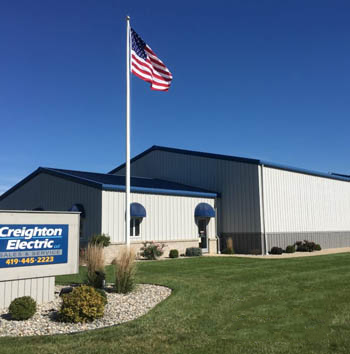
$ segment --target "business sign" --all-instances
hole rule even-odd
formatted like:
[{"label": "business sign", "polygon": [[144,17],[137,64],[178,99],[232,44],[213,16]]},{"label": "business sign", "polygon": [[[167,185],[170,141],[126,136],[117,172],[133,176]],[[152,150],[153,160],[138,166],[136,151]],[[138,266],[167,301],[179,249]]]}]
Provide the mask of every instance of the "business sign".
[{"label": "business sign", "polygon": [[29,224],[0,224],[0,268],[11,268],[25,266],[31,266],[67,263],[69,224],[37,224],[33,225]]}]

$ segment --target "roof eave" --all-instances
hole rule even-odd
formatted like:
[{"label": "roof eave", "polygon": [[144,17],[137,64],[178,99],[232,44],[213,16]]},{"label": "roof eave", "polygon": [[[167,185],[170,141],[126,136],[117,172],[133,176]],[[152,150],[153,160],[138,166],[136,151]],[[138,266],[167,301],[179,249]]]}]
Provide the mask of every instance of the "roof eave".
[{"label": "roof eave", "polygon": [[[166,195],[189,196],[197,197],[212,198],[216,198],[220,196],[218,193],[189,191],[181,190],[162,189],[158,188],[150,188],[131,186],[130,191],[135,193],[156,194]],[[101,189],[108,191],[118,191],[125,192],[125,185],[112,185],[104,184]]]}]

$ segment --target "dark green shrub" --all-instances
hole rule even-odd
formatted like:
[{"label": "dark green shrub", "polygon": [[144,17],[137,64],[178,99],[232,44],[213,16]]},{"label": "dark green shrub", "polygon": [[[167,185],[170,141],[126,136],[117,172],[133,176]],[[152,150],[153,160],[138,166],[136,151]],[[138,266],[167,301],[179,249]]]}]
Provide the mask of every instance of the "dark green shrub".
[{"label": "dark green shrub", "polygon": [[170,250],[169,254],[169,258],[177,258],[179,257],[179,253],[177,249],[174,249]]},{"label": "dark green shrub", "polygon": [[66,294],[62,296],[62,302],[61,307],[59,311],[59,317],[61,321],[77,323],[82,322],[90,322],[98,318],[103,317],[104,313],[105,301],[104,297],[97,291],[93,287],[85,285],[72,289],[74,290],[70,293]]},{"label": "dark green shrub", "polygon": [[283,249],[279,247],[272,247],[270,253],[270,254],[279,255],[283,253]]},{"label": "dark green shrub", "polygon": [[296,243],[297,247],[297,251],[302,252],[312,252],[316,250],[316,243],[305,240],[303,242],[299,241]]},{"label": "dark green shrub", "polygon": [[29,296],[24,296],[15,299],[12,301],[9,307],[9,313],[12,319],[17,320],[26,320],[30,318],[35,314],[36,310],[36,303],[34,299]]},{"label": "dark green shrub", "polygon": [[101,235],[95,235],[90,239],[89,243],[93,245],[96,245],[104,247],[108,247],[110,244],[110,236],[103,234],[99,234]]},{"label": "dark green shrub", "polygon": [[315,249],[313,250],[317,251],[321,251],[321,247],[320,244],[316,244],[315,247]]},{"label": "dark green shrub", "polygon": [[186,253],[184,254],[188,257],[197,256],[202,256],[202,249],[198,247],[192,247],[190,248],[186,248]]},{"label": "dark green shrub", "polygon": [[261,255],[262,253],[263,252],[259,249],[252,249],[250,253],[250,254],[255,255]]},{"label": "dark green shrub", "polygon": [[286,253],[295,253],[296,250],[294,245],[288,245],[286,248]]},{"label": "dark green shrub", "polygon": [[143,242],[143,247],[141,247],[141,253],[140,251],[141,256],[149,260],[155,260],[159,257],[163,255],[164,251],[165,244],[161,244],[152,242]]},{"label": "dark green shrub", "polygon": [[221,253],[222,254],[234,254],[234,250],[229,248],[226,248],[222,250]]}]

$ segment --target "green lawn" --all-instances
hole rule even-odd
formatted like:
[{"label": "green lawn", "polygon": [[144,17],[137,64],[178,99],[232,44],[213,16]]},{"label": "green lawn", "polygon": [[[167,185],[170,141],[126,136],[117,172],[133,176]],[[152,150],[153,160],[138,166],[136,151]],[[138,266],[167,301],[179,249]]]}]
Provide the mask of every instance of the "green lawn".
[{"label": "green lawn", "polygon": [[[162,284],[170,287],[174,290],[171,296],[146,315],[134,321],[119,326],[77,334],[48,337],[14,338],[0,338],[0,352],[33,354],[44,353],[153,353],[221,353],[350,353],[350,253],[324,256],[288,259],[265,260],[259,259],[207,257],[166,261],[140,262],[138,266],[138,282]],[[59,282],[80,280],[79,276],[56,278]],[[109,269],[110,277],[113,269]]]}]

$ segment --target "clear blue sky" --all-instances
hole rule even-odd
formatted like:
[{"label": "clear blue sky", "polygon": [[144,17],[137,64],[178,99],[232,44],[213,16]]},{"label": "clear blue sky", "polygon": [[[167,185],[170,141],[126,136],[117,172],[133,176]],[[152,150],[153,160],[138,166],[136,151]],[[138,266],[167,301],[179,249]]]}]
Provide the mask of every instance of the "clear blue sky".
[{"label": "clear blue sky", "polygon": [[168,93],[151,91],[149,85],[136,77],[132,77],[132,157],[155,144],[188,149],[256,158],[325,172],[332,171],[350,174],[349,134],[350,130],[350,2],[346,0],[300,0],[182,1],[52,0],[13,0],[0,2],[0,115],[1,119],[0,162],[0,194],[40,166],[107,172],[124,161],[125,145],[125,15],[130,14],[132,26],[173,72],[173,86]]}]

